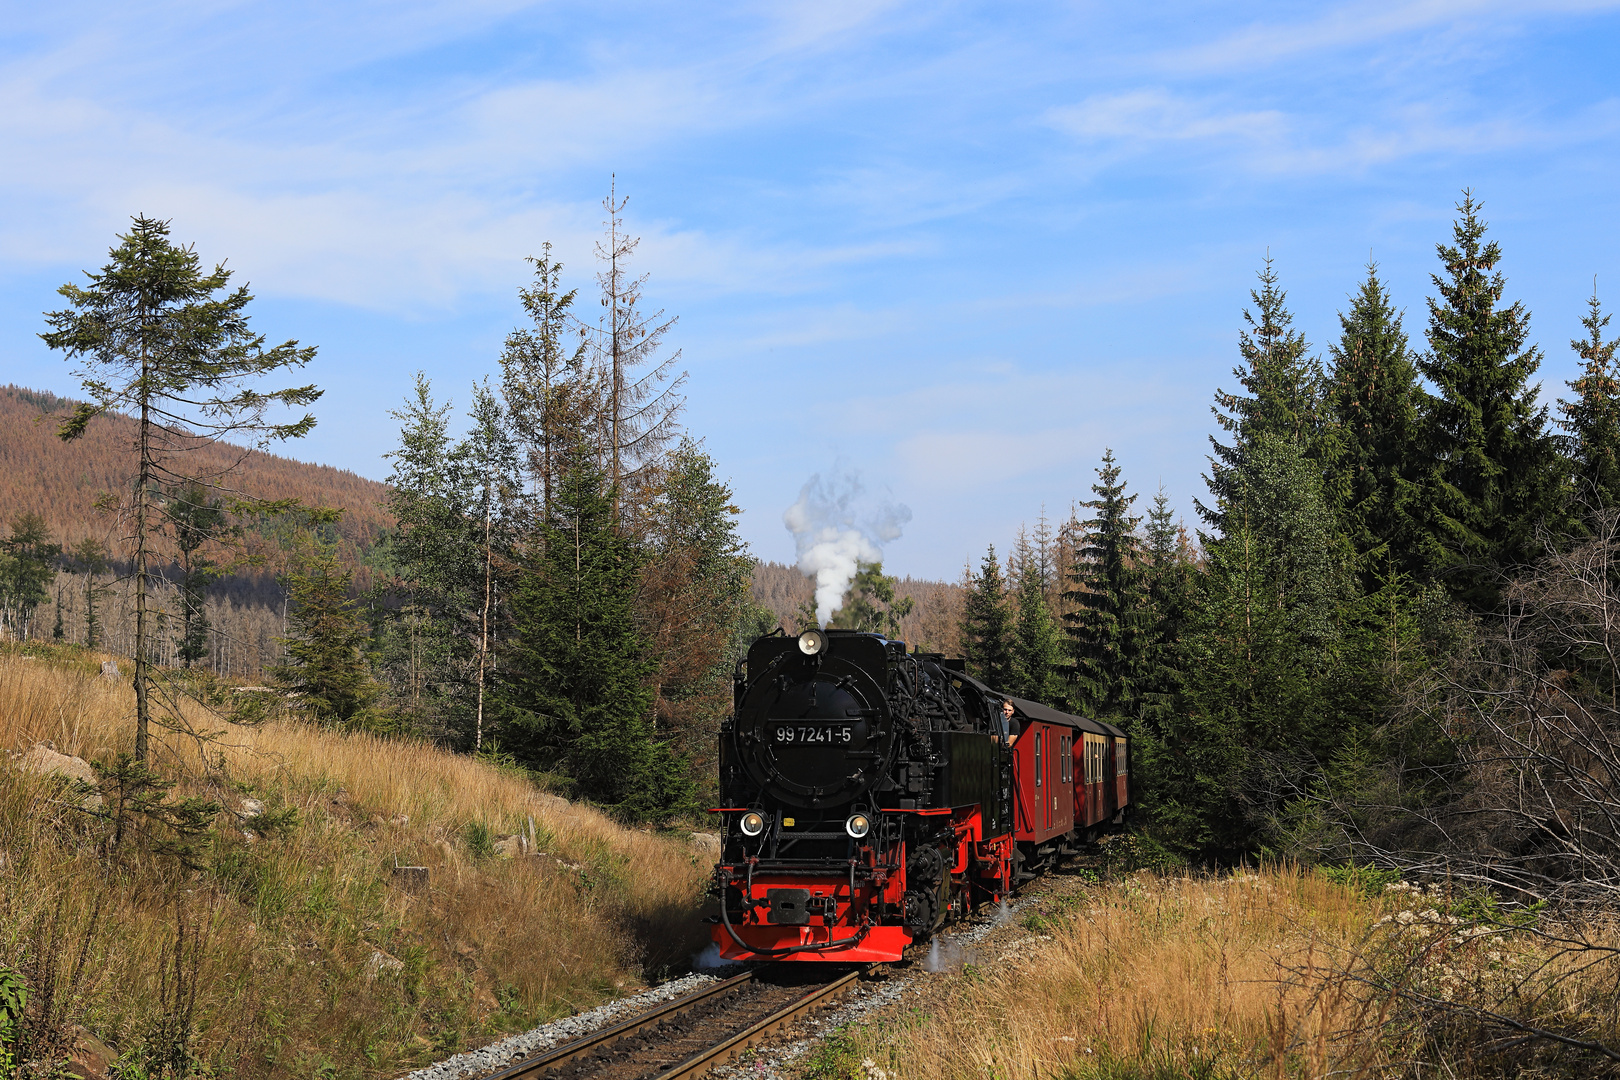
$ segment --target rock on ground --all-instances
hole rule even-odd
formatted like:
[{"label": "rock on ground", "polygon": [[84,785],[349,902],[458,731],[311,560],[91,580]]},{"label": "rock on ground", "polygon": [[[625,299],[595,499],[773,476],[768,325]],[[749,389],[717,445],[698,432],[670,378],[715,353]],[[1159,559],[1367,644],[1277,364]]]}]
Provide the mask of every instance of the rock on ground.
[{"label": "rock on ground", "polygon": [[[21,770],[43,776],[58,776],[71,781],[76,780],[93,786],[98,783],[98,777],[93,767],[84,759],[58,753],[50,742],[40,742],[14,758],[14,762]],[[80,800],[80,805],[98,809],[104,804],[100,794],[87,793]]]}]

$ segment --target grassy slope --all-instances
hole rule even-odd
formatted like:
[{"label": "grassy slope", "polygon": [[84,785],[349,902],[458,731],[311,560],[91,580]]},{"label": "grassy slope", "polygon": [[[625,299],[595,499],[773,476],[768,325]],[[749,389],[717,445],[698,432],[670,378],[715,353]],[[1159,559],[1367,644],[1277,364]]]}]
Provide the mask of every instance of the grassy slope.
[{"label": "grassy slope", "polygon": [[[143,1044],[175,989],[163,958],[175,939],[176,913],[208,935],[195,978],[198,1047],[220,1071],[240,1077],[376,1076],[606,998],[692,952],[706,866],[680,841],[621,828],[601,815],[539,792],[522,777],[426,746],[280,724],[232,729],[197,721],[219,736],[205,749],[193,739],[165,734],[155,759],[164,774],[185,777],[180,792],[211,796],[233,809],[251,795],[272,810],[296,806],[300,824],[284,836],[250,838],[232,813],[222,815],[205,872],[187,876],[163,858],[98,852],[103,826],[64,805],[60,788],[0,765],[0,965],[16,966],[46,948],[53,925],[67,929],[61,965],[64,980],[96,904],[102,908],[70,1007],[88,1029],[126,1052]],[[60,751],[96,761],[132,747],[132,690],[94,677],[99,656],[29,658],[0,651],[0,748],[19,749],[50,739]],[[488,834],[527,832],[532,818],[539,854],[508,860],[478,854]],[[394,882],[394,863],[430,867],[428,889],[414,893]]]},{"label": "grassy slope", "polygon": [[1393,983],[1436,1001],[1485,1006],[1615,1045],[1620,1039],[1612,966],[1601,963],[1620,941],[1614,920],[1548,928],[1596,948],[1574,955],[1537,936],[1465,929],[1448,912],[1468,909],[1445,890],[1396,887],[1370,897],[1316,873],[1286,868],[1221,877],[1158,877],[1146,873],[1096,886],[1059,878],[1041,904],[1026,906],[1021,934],[1012,930],[958,975],[936,976],[904,1012],[833,1037],[809,1066],[809,1077],[875,1080],[1059,1077],[1086,1080],[1236,1080],[1249,1077],[1596,1076],[1608,1062],[1546,1042],[1522,1044],[1481,1038],[1479,1025],[1432,1010],[1419,1013],[1387,990]]}]

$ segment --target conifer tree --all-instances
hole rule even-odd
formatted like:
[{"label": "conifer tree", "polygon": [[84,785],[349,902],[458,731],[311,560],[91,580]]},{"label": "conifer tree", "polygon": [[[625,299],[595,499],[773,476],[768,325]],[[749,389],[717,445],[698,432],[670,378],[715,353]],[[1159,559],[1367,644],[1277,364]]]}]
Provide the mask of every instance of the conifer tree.
[{"label": "conifer tree", "polygon": [[1341,339],[1330,348],[1333,365],[1327,393],[1328,434],[1323,495],[1336,511],[1340,527],[1356,552],[1364,591],[1375,591],[1374,578],[1392,568],[1410,574],[1420,571],[1422,554],[1422,472],[1418,407],[1424,399],[1401,320],[1372,264],[1365,280],[1351,300],[1350,312],[1340,314]]},{"label": "conifer tree", "polygon": [[1098,481],[1091,488],[1097,497],[1082,504],[1094,513],[1083,524],[1087,532],[1065,596],[1075,607],[1066,618],[1065,631],[1069,637],[1075,708],[1118,722],[1134,717],[1139,700],[1148,614],[1145,610],[1139,542],[1136,532],[1141,520],[1129,514],[1136,495],[1125,495],[1126,487],[1110,448],[1097,471]]},{"label": "conifer tree", "polygon": [[219,567],[206,551],[208,544],[232,529],[223,501],[211,496],[201,485],[191,484],[172,491],[165,508],[174,536],[180,571],[181,618],[176,643],[176,654],[186,667],[208,655],[210,626],[205,607],[208,588],[220,577]]},{"label": "conifer tree", "polygon": [[381,633],[382,665],[412,716],[420,721],[454,696],[459,667],[457,614],[472,604],[467,590],[476,573],[476,555],[465,542],[468,522],[449,434],[450,403],[437,403],[426,375],[418,371],[411,394],[404,407],[388,414],[401,422],[399,447],[385,456],[393,463],[386,502],[397,523],[387,549],[396,578],[386,586],[394,598],[379,607],[389,618]]},{"label": "conifer tree", "polygon": [[552,508],[532,548],[532,562],[520,570],[511,604],[512,633],[494,694],[511,751],[541,767],[558,770],[571,779],[579,794],[629,819],[643,820],[681,811],[689,805],[692,787],[681,762],[657,736],[654,724],[653,662],[634,614],[644,555],[618,528],[611,489],[588,448],[576,447],[552,497]]},{"label": "conifer tree", "polygon": [[502,368],[502,392],[514,432],[525,453],[527,471],[544,516],[567,448],[581,438],[587,427],[587,419],[599,406],[600,385],[587,368],[588,345],[582,334],[570,349],[569,340],[574,325],[573,307],[578,290],[564,291],[560,285],[562,265],[551,257],[551,244],[545,243],[540,257],[528,260],[534,265],[534,284],[519,290],[520,302],[532,325],[517,329],[507,336],[500,360]]},{"label": "conifer tree", "polygon": [[1528,343],[1529,315],[1521,302],[1502,306],[1505,278],[1495,269],[1501,257],[1500,246],[1484,240],[1487,227],[1471,192],[1465,190],[1450,245],[1436,245],[1445,273],[1430,276],[1440,296],[1429,299],[1428,353],[1417,362],[1422,373],[1436,388],[1424,419],[1424,446],[1427,461],[1428,563],[1454,597],[1483,612],[1497,607],[1500,572],[1528,563],[1534,556],[1537,527],[1554,526],[1565,502],[1564,466],[1546,429],[1547,411],[1536,402],[1540,386],[1529,381],[1540,365],[1541,353]]},{"label": "conifer tree", "polygon": [[1571,341],[1571,346],[1583,362],[1579,376],[1567,384],[1576,393],[1573,401],[1560,400],[1557,407],[1563,418],[1556,423],[1566,433],[1563,440],[1566,455],[1573,464],[1574,498],[1592,510],[1607,509],[1620,503],[1620,368],[1614,356],[1619,339],[1603,340],[1603,332],[1612,317],[1602,312],[1595,285],[1587,316],[1581,321],[1589,336]]},{"label": "conifer tree", "polygon": [[740,652],[736,647],[739,635],[751,640],[775,627],[774,620],[756,635],[741,628],[759,624],[751,593],[753,560],[737,531],[738,510],[729,486],[715,475],[715,461],[699,444],[685,438],[670,456],[661,493],[653,508],[653,525],[648,534],[647,564],[640,587],[639,615],[656,669],[656,721],[659,734],[688,764],[700,783],[712,785],[719,726],[732,707],[732,673]]},{"label": "conifer tree", "polygon": [[287,662],[272,669],[273,679],[295,695],[297,706],[319,722],[343,724],[361,723],[379,694],[366,653],[371,635],[352,591],[353,571],[341,568],[332,547],[311,536],[285,582],[288,594]]},{"label": "conifer tree", "polygon": [[1020,697],[1051,705],[1063,703],[1062,656],[1061,632],[1048,600],[1051,574],[1047,554],[1048,543],[1044,529],[1038,532],[1033,545],[1022,528],[1015,551],[1015,619],[1011,647],[1011,692]]},{"label": "conifer tree", "polygon": [[497,594],[502,592],[514,539],[509,509],[517,505],[520,486],[518,451],[508,426],[508,416],[486,381],[473,387],[470,432],[449,454],[454,488],[461,506],[461,540],[472,551],[454,554],[453,565],[460,573],[454,592],[465,605],[459,615],[463,639],[476,658],[473,675],[473,750],[480,750],[483,746],[485,702]]},{"label": "conifer tree", "polygon": [[883,573],[882,563],[857,562],[857,571],[839,609],[829,623],[832,627],[881,634],[892,639],[900,639],[902,622],[915,606],[912,597],[896,598],[896,579]]},{"label": "conifer tree", "polygon": [[994,547],[990,545],[982,561],[979,573],[969,577],[967,595],[964,603],[961,638],[968,673],[996,690],[1006,688],[1012,680],[1012,637],[1011,622],[1007,608],[1006,587]]},{"label": "conifer tree", "polygon": [[1146,517],[1143,551],[1148,615],[1147,640],[1143,651],[1141,704],[1140,715],[1147,733],[1162,729],[1166,717],[1182,702],[1186,688],[1182,636],[1193,609],[1196,581],[1196,569],[1190,543],[1184,529],[1177,523],[1162,484]]},{"label": "conifer tree", "polygon": [[1218,502],[1235,494],[1233,471],[1241,469],[1254,440],[1262,433],[1271,433],[1290,439],[1308,455],[1315,455],[1319,448],[1324,377],[1319,359],[1308,355],[1309,346],[1299,331],[1292,329],[1292,317],[1269,255],[1259,274],[1260,288],[1249,293],[1254,310],[1244,309],[1243,318],[1249,328],[1240,333],[1240,364],[1232,370],[1241,390],[1234,393],[1217,389],[1212,411],[1220,427],[1233,438],[1229,445],[1212,436],[1211,474],[1205,480],[1216,500],[1214,509],[1197,502],[1200,514],[1214,527],[1223,528]]},{"label": "conifer tree", "polygon": [[84,574],[85,646],[94,651],[101,643],[102,620],[99,611],[100,604],[110,590],[108,586],[101,584],[99,577],[111,568],[105,544],[96,538],[85,538],[74,547],[67,564],[70,573]]},{"label": "conifer tree", "polygon": [[135,761],[146,762],[154,676],[150,656],[156,627],[151,598],[155,538],[163,513],[153,496],[164,486],[194,483],[223,491],[236,505],[264,510],[291,508],[289,503],[271,504],[225,488],[226,479],[216,473],[197,473],[185,465],[188,455],[226,439],[262,448],[270,442],[303,436],[315,425],[312,414],[279,425],[266,419],[272,406],[302,408],[321,396],[313,385],[276,390],[261,389],[256,381],[311,362],[316,351],[292,341],[266,348],[264,336],[251,333],[244,310],[252,298],[245,286],[226,292],[231,276],[222,263],[205,275],[195,251],[170,241],[168,223],[140,215],[110,254],[111,261],[98,273],[89,273],[89,286],[63,285],[58,291],[71,306],[45,316],[53,330],[40,336],[48,346],[81,363],[77,373],[92,401],[80,405],[58,430],[63,441],[80,438],[97,415],[122,411],[136,419],[130,524],[133,555],[135,638],[133,653],[136,703]]},{"label": "conifer tree", "polygon": [[55,574],[55,562],[61,553],[61,546],[50,542],[45,519],[37,513],[25,512],[11,521],[9,537],[0,541],[0,629],[8,627],[17,640],[28,640],[33,611],[49,597],[48,587]]},{"label": "conifer tree", "polygon": [[1254,850],[1260,831],[1276,812],[1282,795],[1307,774],[1311,761],[1328,759],[1337,748],[1342,729],[1327,705],[1338,643],[1337,605],[1345,596],[1342,542],[1321,493],[1319,470],[1288,437],[1266,432],[1256,439],[1236,485],[1237,497],[1220,505],[1228,529],[1206,543],[1207,570],[1201,575],[1180,651],[1187,673],[1176,708],[1158,713],[1143,743],[1143,772],[1152,784],[1155,820],[1186,852],[1227,861]]},{"label": "conifer tree", "polygon": [[[587,331],[600,388],[596,439],[621,526],[627,525],[656,493],[656,479],[666,449],[679,435],[678,419],[683,410],[686,373],[674,371],[681,352],[662,355],[664,339],[677,320],[661,311],[647,313],[642,305],[646,275],[632,276],[629,267],[640,239],[625,232],[622,214],[629,198],[616,196],[616,180],[603,204],[608,234],[596,247],[602,316],[598,324]],[[620,500],[629,500],[632,512],[625,512]]]}]

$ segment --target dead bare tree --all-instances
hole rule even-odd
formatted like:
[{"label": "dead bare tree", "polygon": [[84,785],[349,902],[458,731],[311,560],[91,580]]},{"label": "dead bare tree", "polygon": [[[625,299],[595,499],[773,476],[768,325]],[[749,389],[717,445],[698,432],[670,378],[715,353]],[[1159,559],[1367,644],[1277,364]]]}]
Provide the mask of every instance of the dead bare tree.
[{"label": "dead bare tree", "polygon": [[604,463],[613,491],[615,517],[623,527],[627,520],[620,501],[628,494],[634,506],[644,503],[656,489],[657,472],[665,450],[678,435],[686,373],[673,371],[681,352],[660,356],[664,337],[677,321],[660,310],[647,315],[640,307],[646,275],[632,276],[627,266],[641,240],[624,232],[622,213],[628,199],[616,197],[616,178],[604,205],[608,235],[596,248],[597,257],[604,265],[597,276],[603,310],[601,322],[587,329],[595,368],[601,372],[604,398],[599,420]]}]

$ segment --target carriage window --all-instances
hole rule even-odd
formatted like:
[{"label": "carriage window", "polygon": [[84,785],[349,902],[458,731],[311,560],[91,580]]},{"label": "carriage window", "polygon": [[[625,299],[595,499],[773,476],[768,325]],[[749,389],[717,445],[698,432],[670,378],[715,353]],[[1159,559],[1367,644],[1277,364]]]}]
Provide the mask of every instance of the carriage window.
[{"label": "carriage window", "polygon": [[1042,786],[1043,737],[1044,733],[1037,730],[1034,749],[1034,759],[1035,765],[1034,769],[1035,785],[1038,788]]},{"label": "carriage window", "polygon": [[1116,737],[1115,742],[1116,766],[1116,775],[1127,775],[1127,767],[1126,740]]}]

